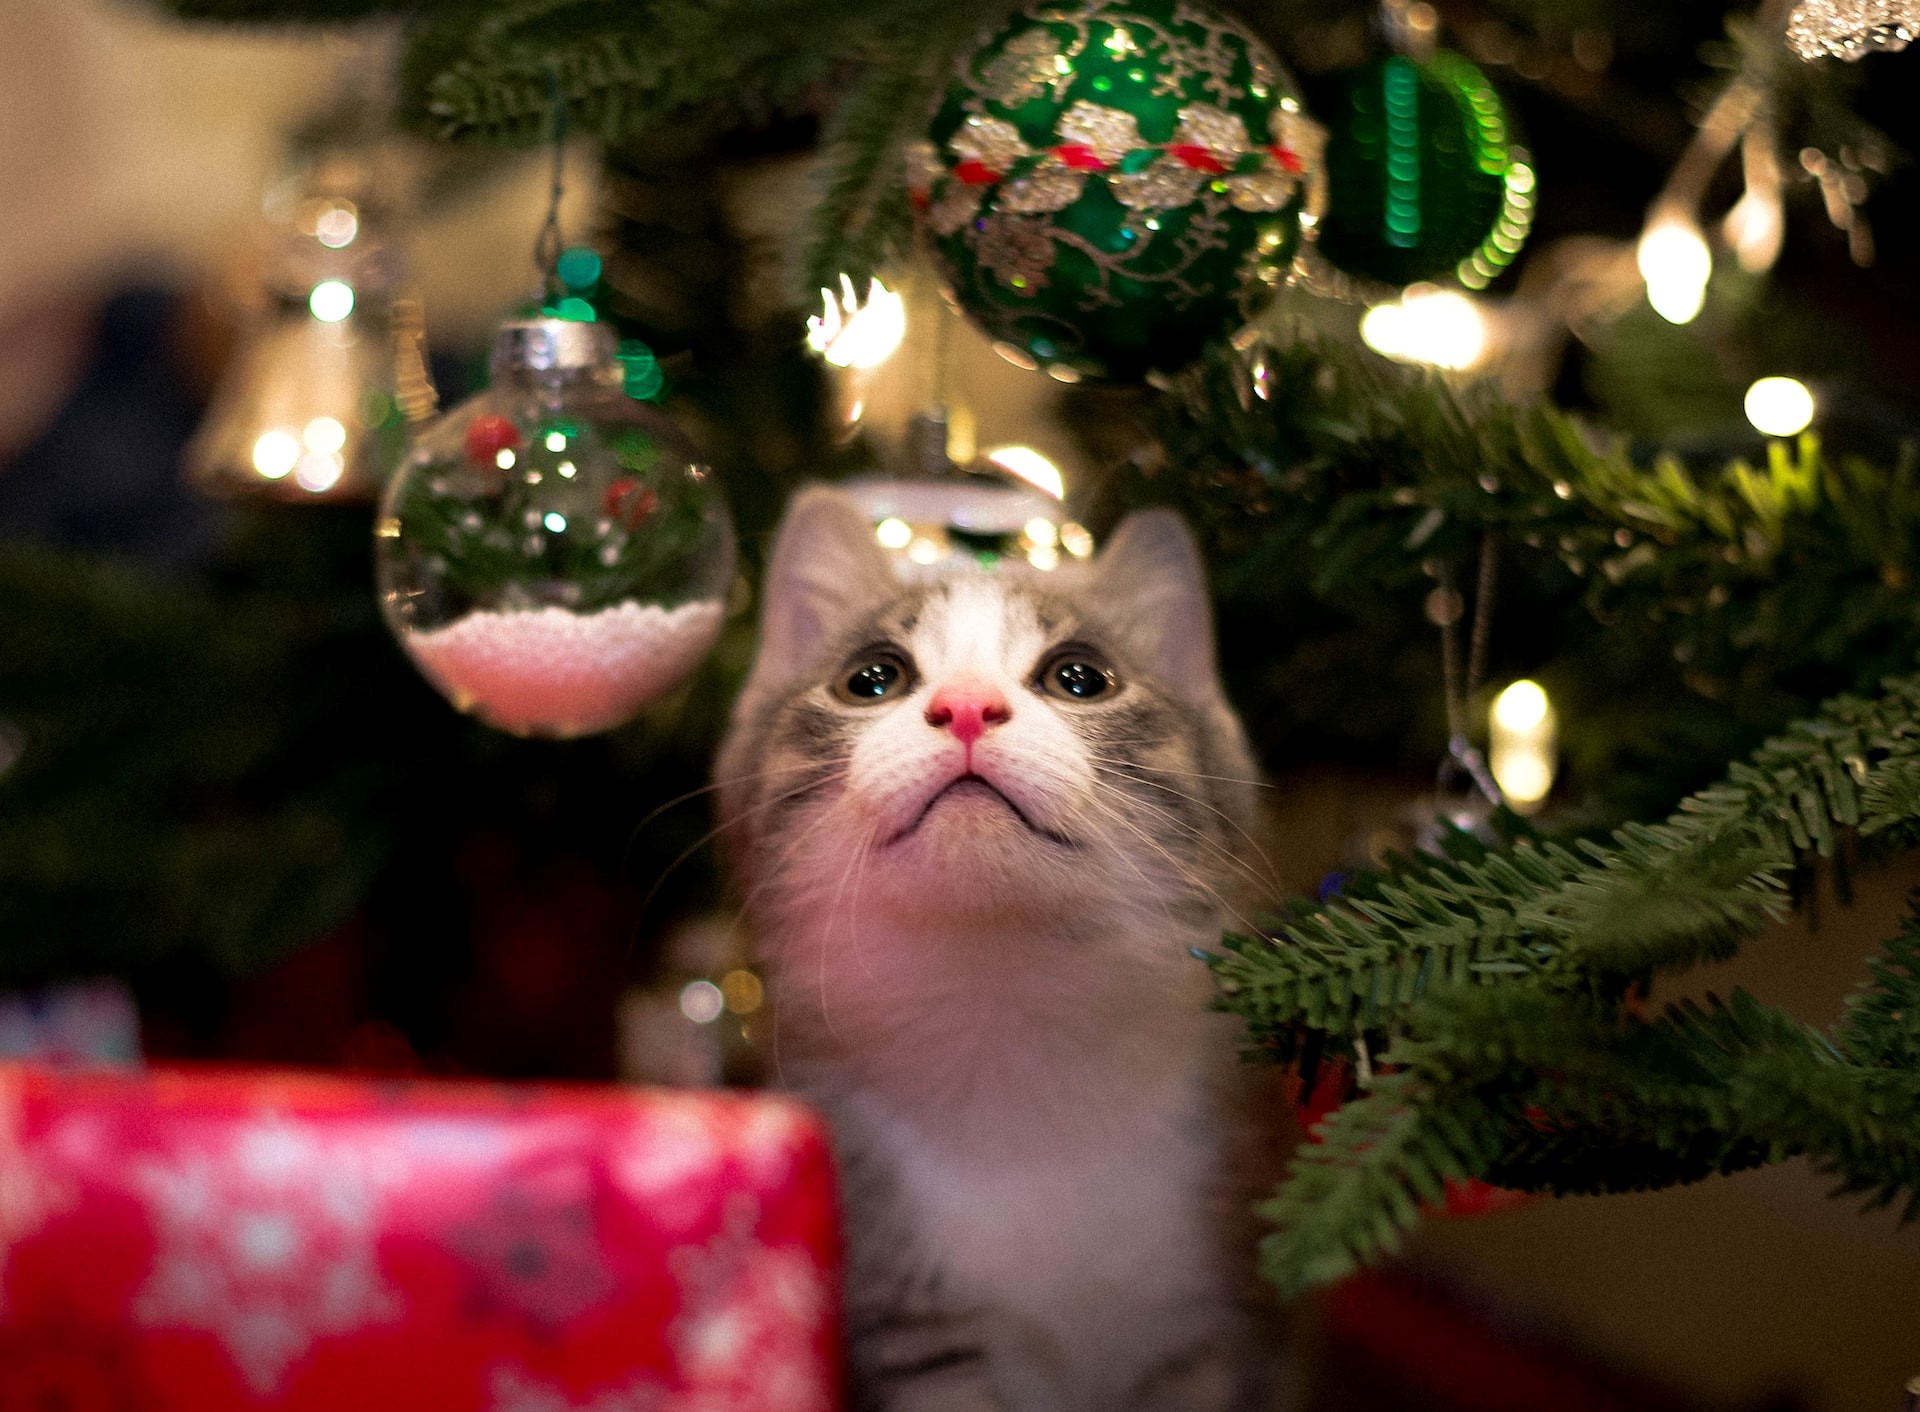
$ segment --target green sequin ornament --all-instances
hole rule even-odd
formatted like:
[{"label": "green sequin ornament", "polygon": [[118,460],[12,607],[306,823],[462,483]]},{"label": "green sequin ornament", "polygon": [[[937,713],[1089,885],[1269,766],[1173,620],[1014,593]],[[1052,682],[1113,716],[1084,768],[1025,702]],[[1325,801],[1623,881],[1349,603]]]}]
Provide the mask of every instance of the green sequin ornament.
[{"label": "green sequin ornament", "polygon": [[1320,209],[1323,131],[1302,113],[1292,81],[1267,47],[1235,22],[1188,0],[1092,0],[1088,3],[1042,3],[1024,10],[963,59],[927,134],[911,151],[910,187],[953,298],[1012,356],[1046,366],[1058,376],[1130,377],[1187,363],[1211,340],[1240,327],[1266,300]]},{"label": "green sequin ornament", "polygon": [[1441,51],[1422,63],[1397,53],[1342,76],[1335,129],[1326,151],[1330,204],[1319,233],[1318,249],[1331,264],[1349,274],[1401,285],[1455,274],[1471,288],[1483,288],[1515,257],[1529,232],[1534,200],[1534,172],[1523,151],[1512,145],[1502,101],[1477,68],[1459,55]]}]

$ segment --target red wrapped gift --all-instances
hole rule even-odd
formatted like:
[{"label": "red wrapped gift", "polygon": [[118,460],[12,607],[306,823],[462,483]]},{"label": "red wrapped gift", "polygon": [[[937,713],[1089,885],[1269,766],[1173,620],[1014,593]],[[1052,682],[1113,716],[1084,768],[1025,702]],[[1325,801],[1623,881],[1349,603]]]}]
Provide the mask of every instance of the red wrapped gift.
[{"label": "red wrapped gift", "polygon": [[158,1072],[145,1076],[0,1067],[0,1412],[54,1407],[66,1412],[341,1412],[830,1412],[839,1405],[837,1230],[827,1143],[816,1119],[782,1098],[704,1093],[371,1082],[286,1074]]}]

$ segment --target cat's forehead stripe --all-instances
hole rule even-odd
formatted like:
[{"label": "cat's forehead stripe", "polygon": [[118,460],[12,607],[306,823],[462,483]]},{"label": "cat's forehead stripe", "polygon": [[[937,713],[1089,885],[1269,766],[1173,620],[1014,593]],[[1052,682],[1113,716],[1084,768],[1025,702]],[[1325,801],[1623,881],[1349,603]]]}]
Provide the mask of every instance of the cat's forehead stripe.
[{"label": "cat's forehead stripe", "polygon": [[1038,652],[1059,627],[1059,615],[1045,612],[1033,596],[1005,579],[960,579],[943,586],[927,598],[912,633],[921,651],[939,658],[949,669],[963,666],[992,667],[1012,664],[1013,659]]}]

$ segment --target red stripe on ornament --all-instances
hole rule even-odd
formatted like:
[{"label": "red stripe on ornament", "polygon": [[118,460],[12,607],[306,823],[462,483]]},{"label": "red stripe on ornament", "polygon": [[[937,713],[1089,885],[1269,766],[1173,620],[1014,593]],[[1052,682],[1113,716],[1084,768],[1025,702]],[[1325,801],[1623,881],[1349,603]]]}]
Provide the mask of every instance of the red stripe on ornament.
[{"label": "red stripe on ornament", "polygon": [[1273,145],[1266,150],[1291,174],[1298,175],[1304,171],[1304,161],[1291,149]]},{"label": "red stripe on ornament", "polygon": [[1217,159],[1209,147],[1193,144],[1174,144],[1169,146],[1168,152],[1184,165],[1191,169],[1210,174],[1222,174],[1230,169]]},{"label": "red stripe on ornament", "polygon": [[1001,178],[1001,173],[974,159],[960,161],[953,169],[953,175],[968,185],[988,185],[998,182]]},{"label": "red stripe on ornament", "polygon": [[1066,165],[1075,170],[1091,172],[1104,172],[1110,167],[1091,147],[1084,144],[1061,144],[1050,150]]}]

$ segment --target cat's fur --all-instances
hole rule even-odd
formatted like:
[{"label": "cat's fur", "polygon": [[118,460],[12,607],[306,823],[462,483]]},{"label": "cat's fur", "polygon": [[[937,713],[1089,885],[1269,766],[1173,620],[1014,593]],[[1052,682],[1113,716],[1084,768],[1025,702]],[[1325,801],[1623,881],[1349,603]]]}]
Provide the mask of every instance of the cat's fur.
[{"label": "cat's fur", "polygon": [[[1217,679],[1202,568],[1185,527],[1168,511],[1130,518],[1096,562],[1051,574],[964,575],[913,587],[896,578],[860,512],[833,491],[810,490],[789,511],[769,567],[759,652],[717,767],[723,815],[777,1003],[779,1076],[828,1113],[840,1152],[850,1255],[848,1315],[857,1408],[898,1412],[1228,1412],[1268,1405],[1270,1335],[1249,1317],[1239,1263],[1252,1241],[1220,1219],[1245,1203],[1230,1183],[1228,1092],[1236,1043],[1231,1022],[1209,1011],[1210,979],[1189,949],[1214,946],[1249,873],[1253,762]],[[956,678],[998,687],[1011,711],[970,748],[927,713],[932,694]],[[1062,700],[1039,691],[1036,675],[1066,642],[1082,643],[1113,669],[1118,685],[1100,700]],[[854,702],[834,690],[881,643],[911,659],[910,690],[882,702]],[[969,761],[1002,798],[978,784],[942,795]]]}]

